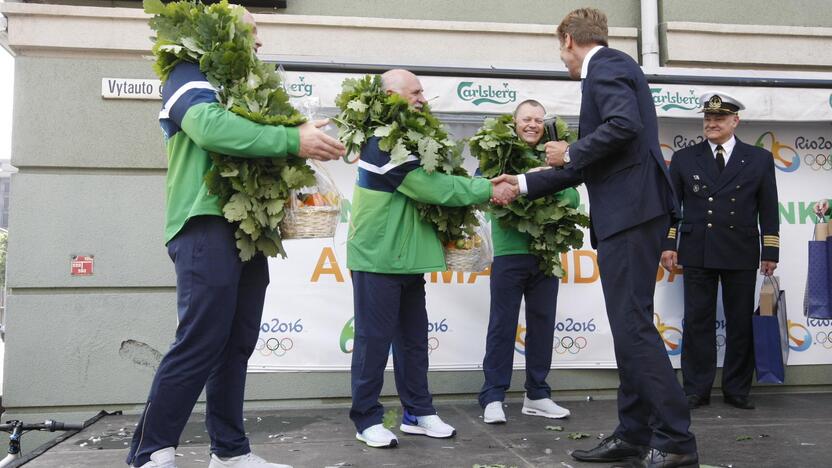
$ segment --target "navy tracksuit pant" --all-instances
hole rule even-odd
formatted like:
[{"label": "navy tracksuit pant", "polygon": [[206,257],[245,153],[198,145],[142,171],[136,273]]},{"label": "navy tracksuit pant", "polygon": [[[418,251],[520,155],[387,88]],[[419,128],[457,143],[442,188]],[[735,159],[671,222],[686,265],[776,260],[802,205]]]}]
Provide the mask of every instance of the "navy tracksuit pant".
[{"label": "navy tracksuit pant", "polygon": [[351,369],[352,406],[349,415],[359,433],[369,427],[383,422],[384,407],[379,402],[385,369],[392,343],[392,349],[396,387],[404,409],[413,416],[423,416],[436,414],[428,387],[428,353],[427,332],[428,322],[425,303],[425,282],[423,274],[386,274],[352,271],[354,298],[354,344]]},{"label": "navy tracksuit pant", "polygon": [[203,388],[206,392],[206,425],[211,441],[211,452],[221,457],[233,457],[251,452],[243,425],[243,405],[247,363],[258,338],[265,293],[269,280],[267,261],[261,254],[246,262],[240,261],[234,235],[235,227],[219,216],[199,216],[190,219],[181,231],[168,244],[168,252],[174,263],[177,279],[178,326],[174,343],[163,358],[155,375],[144,411],[136,428],[127,460],[128,465],[140,466],[148,462],[152,452],[168,447],[177,447],[180,435]]},{"label": "navy tracksuit pant", "polygon": [[490,288],[491,292],[490,313],[483,366],[485,380],[479,395],[479,403],[483,408],[493,401],[503,401],[511,382],[516,333],[521,301],[525,296],[526,326],[525,345],[526,367],[526,378],[525,387],[528,398],[535,400],[550,397],[551,389],[546,380],[551,366],[553,341],[559,281],[557,277],[548,277],[540,270],[538,257],[530,254],[496,256],[491,267]]},{"label": "navy tracksuit pant", "polygon": [[722,296],[726,327],[726,349],[723,366],[722,390],[725,395],[736,397],[747,397],[750,391],[755,364],[754,358],[752,317],[754,309],[757,270],[726,270],[692,267],[684,267],[684,322],[681,361],[685,394],[709,398],[716,373],[717,350],[715,325],[718,284],[722,283],[723,291]]}]

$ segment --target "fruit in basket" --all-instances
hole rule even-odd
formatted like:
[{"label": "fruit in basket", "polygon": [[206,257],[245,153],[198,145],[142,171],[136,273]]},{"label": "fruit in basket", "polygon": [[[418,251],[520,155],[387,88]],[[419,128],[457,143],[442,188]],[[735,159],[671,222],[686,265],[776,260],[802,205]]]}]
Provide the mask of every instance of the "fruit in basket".
[{"label": "fruit in basket", "polygon": [[340,195],[336,192],[331,192],[323,195],[324,200],[325,200],[327,205],[330,206],[336,207],[340,206]]},{"label": "fruit in basket", "polygon": [[330,205],[326,199],[319,193],[313,193],[309,194],[298,194],[298,198],[303,206],[326,206]]},{"label": "fruit in basket", "polygon": [[482,238],[475,234],[472,238],[459,239],[455,241],[449,241],[446,245],[446,249],[468,250],[482,246]]}]

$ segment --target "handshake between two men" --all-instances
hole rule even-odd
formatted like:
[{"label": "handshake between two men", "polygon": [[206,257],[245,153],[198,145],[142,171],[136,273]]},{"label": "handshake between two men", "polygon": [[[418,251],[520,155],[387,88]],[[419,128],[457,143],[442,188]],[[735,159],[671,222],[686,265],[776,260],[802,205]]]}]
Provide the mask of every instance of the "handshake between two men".
[{"label": "handshake between two men", "polygon": [[[494,186],[492,195],[491,202],[500,205],[507,205],[515,200],[521,193],[519,177],[516,175],[502,174],[490,180]],[[563,167],[568,161],[567,157],[569,144],[563,141],[550,141],[545,144],[546,161],[547,165],[534,169],[530,172],[558,167]]]}]

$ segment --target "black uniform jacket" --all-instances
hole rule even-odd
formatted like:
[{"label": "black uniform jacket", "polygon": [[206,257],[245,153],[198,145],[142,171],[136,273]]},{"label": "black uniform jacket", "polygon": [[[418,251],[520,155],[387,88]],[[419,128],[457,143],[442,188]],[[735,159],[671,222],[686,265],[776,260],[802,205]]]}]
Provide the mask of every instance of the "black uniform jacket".
[{"label": "black uniform jacket", "polygon": [[723,171],[719,173],[714,155],[707,140],[674,153],[670,167],[670,175],[682,208],[682,221],[670,228],[664,244],[663,250],[676,250],[678,241],[678,263],[683,266],[719,269],[757,269],[761,259],[777,262],[779,257],[779,209],[773,155],[765,149],[746,144],[738,139]]}]

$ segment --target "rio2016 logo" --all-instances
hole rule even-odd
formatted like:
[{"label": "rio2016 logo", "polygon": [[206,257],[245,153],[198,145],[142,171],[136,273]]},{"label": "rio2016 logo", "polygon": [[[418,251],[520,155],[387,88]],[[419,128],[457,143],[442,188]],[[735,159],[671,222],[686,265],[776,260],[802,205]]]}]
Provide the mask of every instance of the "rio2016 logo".
[{"label": "rio2016 logo", "polygon": [[800,157],[795,149],[789,146],[783,144],[778,140],[773,132],[767,131],[760,136],[756,141],[755,146],[768,149],[773,155],[776,168],[784,172],[795,172],[800,166]]},{"label": "rio2016 logo", "polygon": [[654,313],[654,324],[658,331],[665,346],[668,355],[673,356],[681,354],[682,348],[682,331],[678,328],[665,324],[658,313]]},{"label": "rio2016 logo", "polygon": [[446,317],[436,322],[429,322],[427,329],[428,333],[433,334],[428,339],[428,354],[431,354],[439,348],[440,343],[439,338],[434,334],[447,333],[449,329]]},{"label": "rio2016 logo", "polygon": [[293,340],[289,337],[277,338],[273,337],[265,339],[266,338],[259,338],[255,347],[255,350],[259,351],[263,356],[268,356],[273,355],[277,357],[282,357],[293,348],[294,344]]},{"label": "rio2016 logo", "polygon": [[660,147],[665,164],[669,166],[671,162],[673,154],[678,150],[699,144],[705,141],[705,137],[700,135],[689,138],[684,135],[677,134],[673,138],[673,144],[660,143]]},{"label": "rio2016 logo", "polygon": [[558,354],[566,354],[564,353],[577,354],[588,346],[588,341],[586,337],[581,335],[573,337],[569,335],[559,336],[555,335],[553,341],[553,350]]},{"label": "rio2016 logo", "polygon": [[[272,336],[270,337],[260,336],[255,346],[255,350],[259,352],[264,356],[271,356],[282,357],[294,347],[294,342],[291,337],[287,336],[280,337]],[[261,323],[261,334],[285,334],[289,335],[302,333],[304,328],[301,319],[294,321],[282,322],[275,317],[268,322]]]},{"label": "rio2016 logo", "polygon": [[462,101],[470,102],[476,106],[487,103],[501,105],[517,101],[517,91],[510,88],[509,83],[506,82],[502,83],[503,89],[489,85],[476,84],[470,81],[463,81],[458,84],[457,91],[458,96]]},{"label": "rio2016 logo", "polygon": [[[580,322],[568,317],[564,321],[560,321],[555,324],[554,329],[556,334],[553,338],[553,342],[552,349],[558,354],[577,354],[588,346],[588,339],[582,333],[594,333],[598,329],[594,322],[594,318],[584,322]],[[515,351],[521,355],[526,356],[526,337],[527,327],[518,323],[515,336]],[[575,336],[571,335],[574,332]]]},{"label": "rio2016 logo", "polygon": [[816,171],[823,170],[831,171],[832,167],[832,141],[822,136],[814,138],[809,138],[802,136],[798,136],[795,140],[795,146],[798,150],[807,151],[802,158],[805,165]]},{"label": "rio2016 logo", "polygon": [[[815,343],[827,350],[832,349],[832,331],[826,331],[820,330],[815,335]],[[832,319],[825,319],[807,318],[807,325],[811,327],[828,327],[832,326]]]},{"label": "rio2016 logo", "polygon": [[800,352],[808,350],[812,343],[812,336],[808,329],[803,325],[789,320],[788,323],[789,347],[791,350]]}]

